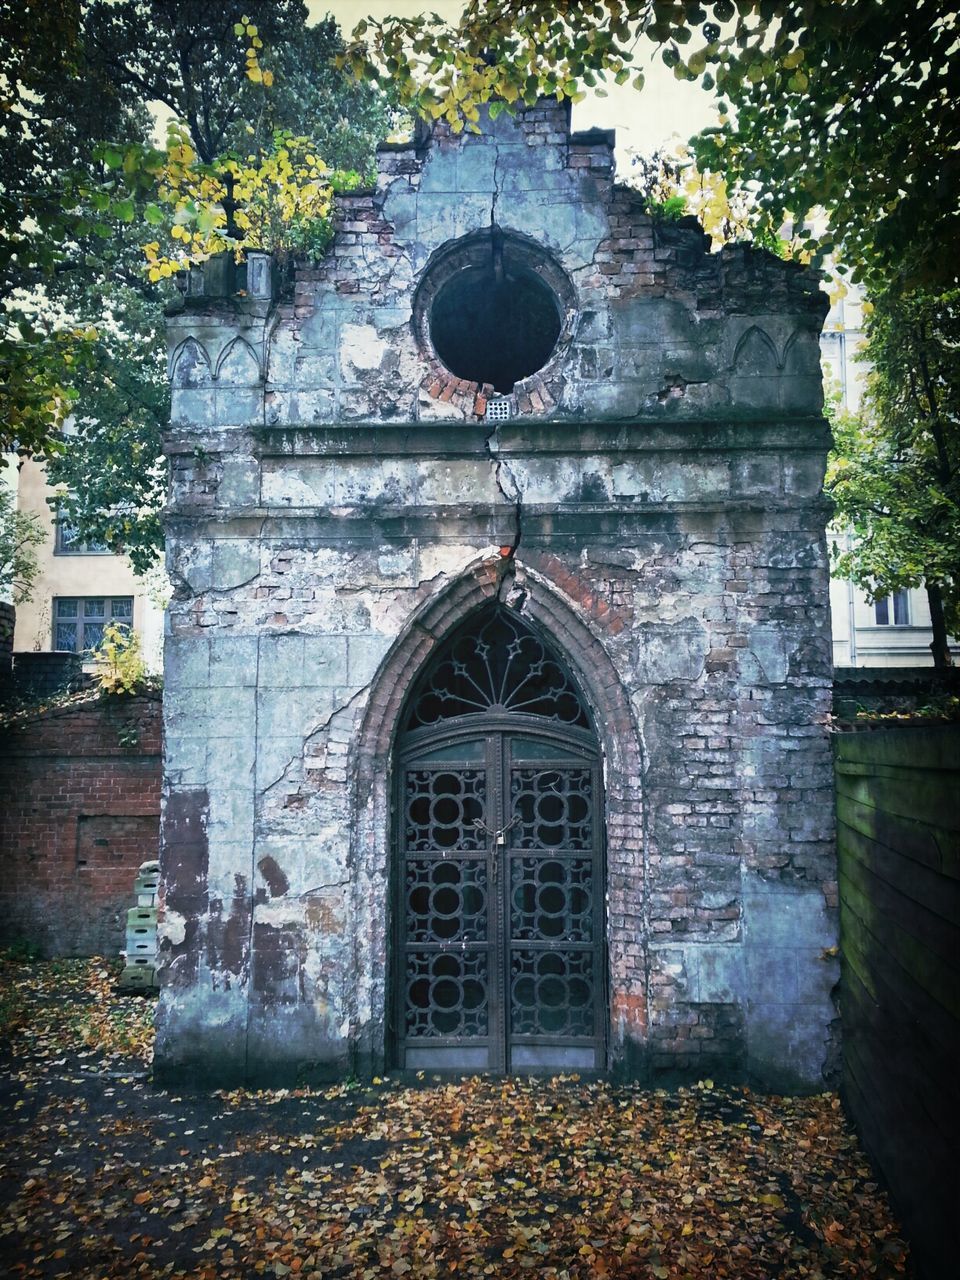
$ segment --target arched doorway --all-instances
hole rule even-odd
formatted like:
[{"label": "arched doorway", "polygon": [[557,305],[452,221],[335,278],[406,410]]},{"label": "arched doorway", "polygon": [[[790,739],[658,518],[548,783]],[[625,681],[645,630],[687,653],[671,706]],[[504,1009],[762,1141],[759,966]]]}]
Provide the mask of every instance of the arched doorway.
[{"label": "arched doorway", "polygon": [[580,693],[549,644],[511,610],[494,604],[479,611],[438,649],[407,699],[396,749],[393,921],[393,1040],[396,1063],[402,1068],[504,1072],[600,1068],[604,1065],[605,981],[602,789],[597,740]]}]

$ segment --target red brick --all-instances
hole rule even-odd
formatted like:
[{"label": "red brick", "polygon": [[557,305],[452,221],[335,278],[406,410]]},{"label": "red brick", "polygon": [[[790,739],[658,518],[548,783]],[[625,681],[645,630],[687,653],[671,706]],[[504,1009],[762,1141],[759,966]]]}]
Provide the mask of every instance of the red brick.
[{"label": "red brick", "polygon": [[[131,905],[133,881],[141,861],[157,858],[161,771],[161,710],[159,697],[140,697],[119,703],[106,701],[51,709],[5,726],[0,739],[0,843],[5,855],[5,874],[0,885],[0,939],[33,941],[48,954],[76,955],[119,952],[123,939],[124,912]],[[120,729],[136,729],[137,747],[121,746]]]}]

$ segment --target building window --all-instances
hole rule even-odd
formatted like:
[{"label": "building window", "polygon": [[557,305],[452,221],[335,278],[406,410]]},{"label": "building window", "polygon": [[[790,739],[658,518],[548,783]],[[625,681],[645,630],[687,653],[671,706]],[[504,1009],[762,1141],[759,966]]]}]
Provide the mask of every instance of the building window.
[{"label": "building window", "polygon": [[105,543],[81,539],[75,528],[62,514],[58,514],[56,522],[55,554],[110,554],[110,550]]},{"label": "building window", "polygon": [[105,626],[112,621],[131,628],[133,616],[133,597],[63,597],[54,599],[54,650],[80,653],[94,648],[101,643]]},{"label": "building window", "polygon": [[876,625],[881,626],[895,625],[900,626],[910,625],[909,594],[906,589],[901,589],[888,596],[877,600],[874,605]]}]

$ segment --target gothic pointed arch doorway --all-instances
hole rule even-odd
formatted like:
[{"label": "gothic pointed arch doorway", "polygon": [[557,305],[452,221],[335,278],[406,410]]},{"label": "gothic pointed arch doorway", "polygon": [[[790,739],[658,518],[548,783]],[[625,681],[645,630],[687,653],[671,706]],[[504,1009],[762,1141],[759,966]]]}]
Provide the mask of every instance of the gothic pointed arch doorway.
[{"label": "gothic pointed arch doorway", "polygon": [[497,604],[478,611],[437,649],[406,701],[395,751],[392,1038],[396,1065],[408,1069],[508,1072],[603,1068],[606,1026],[602,785],[598,741],[581,694],[550,644],[511,610]]}]

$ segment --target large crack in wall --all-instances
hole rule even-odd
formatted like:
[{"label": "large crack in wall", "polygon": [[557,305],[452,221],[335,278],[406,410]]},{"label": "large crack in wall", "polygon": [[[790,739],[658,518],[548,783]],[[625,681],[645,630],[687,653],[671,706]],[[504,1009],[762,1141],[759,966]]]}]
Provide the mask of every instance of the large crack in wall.
[{"label": "large crack in wall", "polygon": [[[501,555],[505,563],[498,590],[498,597],[500,599],[507,574],[506,570],[515,559],[521,544],[523,529],[523,490],[521,484],[500,452],[499,427],[495,424],[485,438],[484,444],[486,452],[492,463],[495,482],[498,490],[506,502],[512,505],[514,512],[514,529],[511,543],[501,545]],[[504,476],[512,489],[512,494],[504,485]]]}]

